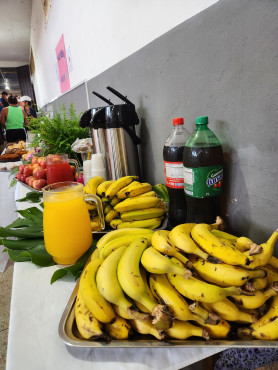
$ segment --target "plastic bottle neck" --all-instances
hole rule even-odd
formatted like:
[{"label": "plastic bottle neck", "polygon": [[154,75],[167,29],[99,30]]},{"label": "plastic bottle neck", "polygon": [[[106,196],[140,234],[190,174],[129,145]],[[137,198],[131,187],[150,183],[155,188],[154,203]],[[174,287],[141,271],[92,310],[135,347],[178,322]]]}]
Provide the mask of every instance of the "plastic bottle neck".
[{"label": "plastic bottle neck", "polygon": [[196,130],[199,131],[208,130],[207,124],[200,124],[202,125],[198,124],[200,125],[196,125]]}]

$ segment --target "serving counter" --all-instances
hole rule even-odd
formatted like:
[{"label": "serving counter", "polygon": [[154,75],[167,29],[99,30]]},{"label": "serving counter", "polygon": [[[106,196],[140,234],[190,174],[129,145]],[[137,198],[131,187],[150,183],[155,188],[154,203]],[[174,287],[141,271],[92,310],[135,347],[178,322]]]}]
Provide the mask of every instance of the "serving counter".
[{"label": "serving counter", "polygon": [[[149,369],[174,370],[180,369],[223,350],[223,347],[201,348],[150,348],[77,348],[66,346],[59,336],[58,331],[59,323],[66,305],[71,295],[76,283],[70,279],[59,280],[50,286],[50,278],[58,266],[53,266],[46,268],[40,268],[27,261],[14,264],[14,270],[11,305],[7,357],[7,370],[20,370],[24,369],[33,370],[64,369],[71,370],[112,369],[145,370]],[[15,192],[15,200],[23,197],[28,190],[18,183]],[[30,203],[17,203],[17,207],[22,209],[35,205]],[[10,191],[8,182],[6,192]]]}]

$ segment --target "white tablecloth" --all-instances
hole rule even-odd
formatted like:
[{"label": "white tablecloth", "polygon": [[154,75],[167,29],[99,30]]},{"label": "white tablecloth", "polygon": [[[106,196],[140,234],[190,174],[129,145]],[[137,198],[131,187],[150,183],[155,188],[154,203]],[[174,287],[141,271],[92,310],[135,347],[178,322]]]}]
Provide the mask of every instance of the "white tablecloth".
[{"label": "white tablecloth", "polygon": [[[58,335],[58,328],[59,322],[66,305],[75,286],[75,282],[69,279],[59,280],[50,286],[50,280],[53,273],[58,267],[40,268],[28,262],[15,263],[14,270],[7,357],[7,370],[50,370],[54,369],[81,370],[124,370],[147,370],[151,369],[170,370],[177,370],[224,350],[216,348],[191,348],[185,349],[177,348],[115,349],[110,348],[100,349],[82,349],[67,347]],[[16,199],[24,195],[24,189],[16,189]],[[27,208],[28,204],[18,203],[21,208]]]}]

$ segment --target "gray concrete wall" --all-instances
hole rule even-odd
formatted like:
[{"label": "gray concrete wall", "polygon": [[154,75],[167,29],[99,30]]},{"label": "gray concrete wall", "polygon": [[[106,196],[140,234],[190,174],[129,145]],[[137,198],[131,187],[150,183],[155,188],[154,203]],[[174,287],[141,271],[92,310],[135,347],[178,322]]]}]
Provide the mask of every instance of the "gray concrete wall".
[{"label": "gray concrete wall", "polygon": [[171,128],[173,117],[184,116],[185,126],[189,133],[193,132],[195,116],[209,115],[210,126],[222,143],[225,155],[224,213],[233,231],[242,235],[248,235],[258,242],[263,242],[278,225],[277,208],[277,158],[278,85],[278,2],[274,0],[222,0],[149,44],[137,52],[88,82],[89,97],[91,107],[105,105],[90,92],[94,90],[109,98],[115,103],[121,102],[107,90],[106,86],[111,85],[135,103],[140,120],[139,132],[143,141],[141,148],[141,157],[144,180],[154,183],[164,182],[162,150],[166,138]]}]

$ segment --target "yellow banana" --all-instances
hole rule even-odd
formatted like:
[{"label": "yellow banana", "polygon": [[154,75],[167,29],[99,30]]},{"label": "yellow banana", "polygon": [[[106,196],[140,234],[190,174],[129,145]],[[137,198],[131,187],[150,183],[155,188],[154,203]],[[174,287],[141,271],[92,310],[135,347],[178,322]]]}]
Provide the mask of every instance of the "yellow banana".
[{"label": "yellow banana", "polygon": [[132,329],[131,326],[128,321],[127,321],[123,318],[120,316],[116,315],[114,322],[109,324],[105,324],[105,328],[110,336],[110,337],[114,339],[121,340],[128,339],[132,333]]},{"label": "yellow banana", "polygon": [[271,287],[264,291],[255,291],[252,296],[242,296],[240,297],[236,296],[232,296],[231,299],[240,307],[246,308],[249,309],[254,309],[258,308],[264,304],[268,299],[276,295],[277,295],[277,285]]},{"label": "yellow banana", "polygon": [[164,254],[170,256],[174,257],[178,259],[188,268],[192,268],[192,264],[183,254],[178,251],[176,247],[172,244],[169,238],[170,231],[166,230],[156,230],[152,236],[152,245],[155,249]]},{"label": "yellow banana", "polygon": [[97,195],[101,196],[99,197],[104,197],[105,195],[105,193],[108,188],[114,181],[115,180],[107,180],[109,181],[105,181],[99,184],[96,191]]},{"label": "yellow banana", "polygon": [[114,219],[109,223],[111,224],[109,224],[111,228],[116,229],[117,229],[119,224],[123,222],[121,219]]},{"label": "yellow banana", "polygon": [[244,287],[247,291],[251,291],[252,292],[257,290],[261,290],[265,289],[268,283],[267,278],[268,277],[263,277],[265,278],[258,278],[252,279],[245,283]]},{"label": "yellow banana", "polygon": [[135,228],[148,228],[152,230],[160,226],[163,217],[155,217],[157,218],[153,218],[137,221],[128,221],[124,222],[124,221],[118,225],[118,229]]},{"label": "yellow banana", "polygon": [[191,235],[195,242],[204,250],[209,254],[214,257],[219,259],[224,262],[231,265],[249,265],[251,260],[253,260],[253,257],[248,257],[234,247],[232,243],[228,244],[228,240],[225,244],[216,236],[211,233],[211,225],[205,224],[197,224],[192,228]]},{"label": "yellow banana", "polygon": [[96,338],[103,337],[104,333],[102,328],[102,324],[95,318],[86,306],[81,296],[80,291],[78,291],[75,306],[75,318],[77,327],[79,332],[83,338],[87,339],[91,338],[95,339]]},{"label": "yellow banana", "polygon": [[266,276],[266,272],[263,270],[246,270],[240,267],[231,265],[224,263],[217,264],[206,261],[194,256],[190,258],[194,268],[203,279],[209,282],[225,287],[231,286],[235,286],[239,287],[244,285],[246,282],[252,278],[263,278]]},{"label": "yellow banana", "polygon": [[152,190],[152,185],[148,183],[140,183],[140,184],[134,187],[133,187],[127,192],[129,197],[135,197],[139,195],[143,194]]},{"label": "yellow banana", "polygon": [[119,261],[127,247],[124,246],[117,249],[110,254],[102,263],[98,270],[96,277],[97,286],[100,292],[105,299],[111,303],[117,305],[127,312],[130,317],[137,318],[143,320],[149,319],[149,315],[140,313],[134,305],[126,298],[117,278],[117,270]]},{"label": "yellow banana", "polygon": [[209,311],[213,311],[217,313],[221,318],[225,320],[238,322],[241,323],[252,323],[256,320],[255,319],[254,315],[244,312],[240,311],[236,305],[232,303],[229,299],[225,298],[224,300],[218,302],[210,303],[203,303],[204,308],[208,310]]},{"label": "yellow banana", "polygon": [[196,315],[197,315],[203,319],[207,324],[215,325],[220,321],[220,317],[214,312],[210,310],[205,309],[199,302],[195,301],[193,303],[188,306],[189,310]]},{"label": "yellow banana", "polygon": [[272,256],[268,262],[268,264],[272,267],[276,269],[278,269],[278,259],[274,256]]},{"label": "yellow banana", "polygon": [[[219,287],[215,285],[206,283],[205,281],[202,281],[191,276],[187,279],[186,279],[180,275],[169,273],[167,276],[170,282],[180,294],[192,300],[196,300],[200,302],[213,303],[222,300],[228,296],[234,295],[238,294],[239,296],[243,292],[237,287]],[[179,264],[179,261],[172,257],[172,261]]]},{"label": "yellow banana", "polygon": [[157,329],[165,330],[169,328],[173,319],[172,315],[167,306],[162,305],[158,305],[156,301],[149,295],[146,289],[145,284],[140,272],[140,262],[142,254],[147,247],[147,240],[144,238],[139,238],[130,244],[125,250],[119,262],[117,271],[119,282],[124,292],[131,298],[139,302],[146,307],[154,318],[152,322]]},{"label": "yellow banana", "polygon": [[129,228],[131,229],[117,230],[113,230],[106,234],[102,237],[99,240],[96,245],[99,250],[101,250],[106,244],[112,240],[122,236],[129,235],[141,234],[143,233],[147,235],[148,234],[153,234],[153,230],[141,228]]},{"label": "yellow banana", "polygon": [[120,247],[124,246],[128,246],[132,242],[137,239],[140,238],[146,238],[147,240],[148,245],[151,245],[151,241],[152,235],[151,233],[146,235],[143,231],[141,234],[125,235],[112,240],[105,245],[99,252],[100,257],[103,259],[107,258],[112,252]]},{"label": "yellow banana", "polygon": [[104,215],[107,215],[111,209],[113,209],[110,204],[109,204],[105,206],[103,210]]},{"label": "yellow banana", "polygon": [[155,197],[156,195],[157,194],[153,191],[149,191],[149,192],[144,193],[137,196],[138,198],[141,197],[139,198],[144,197]]},{"label": "yellow banana", "polygon": [[106,223],[110,223],[111,221],[119,216],[119,213],[112,208],[106,215],[105,217],[105,221]]},{"label": "yellow banana", "polygon": [[101,200],[103,204],[103,206],[110,204],[110,199],[109,199],[105,197],[101,197]]},{"label": "yellow banana", "polygon": [[163,216],[165,214],[165,210],[161,208],[152,208],[154,207],[150,208],[139,210],[130,211],[121,213],[121,217],[122,221],[135,221],[149,219]]},{"label": "yellow banana", "polygon": [[214,235],[220,238],[223,238],[228,240],[233,241],[235,242],[238,238],[238,237],[223,231],[217,229],[213,229],[212,228],[211,233]]},{"label": "yellow banana", "polygon": [[89,211],[93,211],[97,209],[96,203],[90,204],[92,203],[86,202],[86,205]]},{"label": "yellow banana", "polygon": [[92,252],[91,257],[90,261],[91,259],[91,261],[95,259],[99,258],[99,252],[97,248]]},{"label": "yellow banana", "polygon": [[[268,263],[271,258],[273,254],[275,244],[278,238],[278,230],[275,230],[270,237],[267,242],[260,245],[261,249],[262,247],[262,252],[253,256],[253,261],[245,268],[252,269],[264,266]],[[250,252],[248,253],[251,253],[251,249]]]},{"label": "yellow banana", "polygon": [[150,208],[159,206],[161,203],[160,199],[156,197],[143,197],[141,198],[130,198],[126,199],[119,203],[114,207],[115,210],[120,213],[129,211]]},{"label": "yellow banana", "polygon": [[270,285],[276,282],[278,282],[278,271],[276,269],[269,265],[265,265],[267,266],[262,267],[266,270],[267,274],[266,280],[267,278],[267,283]]},{"label": "yellow banana", "polygon": [[173,313],[174,317],[179,320],[185,321],[189,320],[206,323],[204,322],[206,321],[199,316],[193,313],[189,310],[187,302],[185,300],[170,283],[166,275],[167,274],[151,274],[149,282],[150,282],[150,287],[153,293],[157,297],[159,297],[160,303],[163,303],[167,305]]},{"label": "yellow banana", "polygon": [[[84,188],[84,191],[88,194],[92,194],[96,195],[97,189],[98,186],[102,183],[106,181],[103,177],[97,176],[95,176],[90,179]],[[89,192],[87,190],[88,188]],[[86,188],[86,192],[85,190]]]},{"label": "yellow banana", "polygon": [[112,306],[116,314],[121,317],[127,320],[131,319],[131,318],[128,314],[126,310],[117,305],[113,304],[112,305]]},{"label": "yellow banana", "polygon": [[182,224],[177,226],[172,229],[169,235],[169,238],[173,245],[178,249],[186,253],[194,254],[204,259],[208,258],[210,256],[209,255],[200,249],[192,239],[190,235],[192,228],[197,224],[191,223],[185,223],[187,224]]},{"label": "yellow banana", "polygon": [[278,296],[275,296],[272,300],[271,304],[266,314],[262,317],[256,322],[251,325],[250,328],[240,329],[242,334],[251,335],[255,338],[261,340],[278,340]]},{"label": "yellow banana", "polygon": [[80,280],[79,288],[81,296],[85,304],[96,319],[103,323],[108,323],[114,320],[115,314],[111,305],[102,295],[99,291],[96,284],[96,275],[99,268],[103,260],[96,258],[88,263],[88,264],[84,269],[81,275]]},{"label": "yellow banana", "polygon": [[[159,300],[155,294],[154,295],[149,285],[148,280],[147,271],[142,267],[144,266],[141,266],[139,267],[141,276],[144,282],[144,283],[147,293],[153,301]],[[150,311],[142,304],[138,301],[134,300],[134,302],[139,309],[140,311],[148,313]]]},{"label": "yellow banana", "polygon": [[231,326],[230,325],[226,320],[222,319],[221,319],[218,324],[214,325],[208,324],[200,324],[201,326],[202,327],[206,329],[209,334],[210,337],[216,339],[223,339],[227,338],[231,330]]},{"label": "yellow banana", "polygon": [[158,274],[171,273],[180,275],[186,279],[192,275],[191,271],[184,267],[184,265],[180,266],[172,262],[170,258],[166,257],[157,250],[151,246],[144,251],[141,258],[141,263],[147,271],[151,273]]},{"label": "yellow banana", "polygon": [[116,196],[119,201],[123,201],[122,200],[127,198],[128,197],[128,193],[129,189],[131,189],[137,185],[141,184],[140,183],[139,181],[132,181],[132,182],[117,192]]},{"label": "yellow banana", "polygon": [[115,196],[112,200],[111,198],[110,205],[113,207],[121,201],[117,198]]},{"label": "yellow banana", "polygon": [[137,320],[130,320],[130,323],[134,330],[135,329],[138,333],[142,334],[151,335],[155,337],[156,339],[160,340],[164,339],[165,335],[165,331],[158,329],[156,329],[151,320],[143,321],[144,322]]},{"label": "yellow banana", "polygon": [[100,218],[99,216],[96,216],[92,218],[90,222],[92,231],[101,231],[102,229],[101,225]]},{"label": "yellow banana", "polygon": [[166,332],[166,336],[172,338],[182,340],[184,340],[192,336],[206,338],[204,339],[209,340],[209,334],[207,330],[197,326],[195,326],[188,322],[175,319],[171,328],[169,328]]},{"label": "yellow banana", "polygon": [[130,184],[133,180],[137,180],[139,178],[136,176],[124,176],[115,181],[109,186],[105,192],[105,197],[112,199],[121,189]]}]

